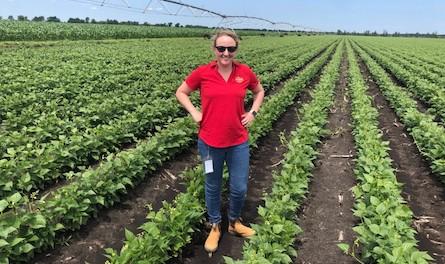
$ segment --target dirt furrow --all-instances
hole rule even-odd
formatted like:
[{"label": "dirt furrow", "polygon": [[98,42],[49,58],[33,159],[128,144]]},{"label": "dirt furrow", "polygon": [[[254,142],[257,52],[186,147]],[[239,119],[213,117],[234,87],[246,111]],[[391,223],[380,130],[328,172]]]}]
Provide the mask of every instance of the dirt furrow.
[{"label": "dirt furrow", "polygon": [[439,176],[432,174],[428,164],[422,157],[413,140],[406,130],[404,126],[399,120],[387,101],[380,91],[365,65],[360,60],[360,69],[370,89],[369,93],[374,99],[374,104],[379,112],[379,117],[380,129],[383,131],[384,139],[390,142],[390,156],[393,162],[398,182],[403,183],[403,190],[402,195],[414,213],[415,217],[413,224],[418,231],[417,238],[419,241],[419,249],[428,252],[436,261],[436,263],[445,263],[445,186],[438,180]]},{"label": "dirt furrow", "polygon": [[313,264],[320,263],[355,263],[351,258],[343,254],[336,243],[353,243],[353,233],[352,228],[357,221],[352,212],[354,200],[350,189],[356,184],[353,171],[354,165],[353,158],[355,154],[353,138],[351,132],[351,111],[347,95],[347,73],[348,67],[346,57],[342,57],[341,74],[337,87],[335,101],[330,113],[327,127],[330,131],[330,135],[325,139],[320,147],[320,152],[309,188],[309,193],[302,210],[299,215],[299,224],[304,233],[297,238],[297,258],[295,263],[309,263]]},{"label": "dirt furrow", "polygon": [[118,204],[99,213],[97,218],[92,219],[83,227],[78,231],[71,234],[65,234],[71,238],[66,241],[65,245],[60,245],[50,252],[38,254],[34,259],[33,263],[37,264],[60,263],[68,264],[75,263],[104,263],[106,259],[104,255],[104,249],[110,247],[118,250],[123,246],[124,234],[125,228],[137,233],[140,232],[136,229],[146,221],[147,209],[147,204],[151,203],[155,211],[159,210],[162,206],[162,201],[172,201],[178,193],[185,191],[185,187],[183,181],[180,177],[180,173],[187,168],[195,167],[199,162],[197,148],[194,146],[175,157],[174,161],[168,162],[154,173],[147,177],[139,184]]}]

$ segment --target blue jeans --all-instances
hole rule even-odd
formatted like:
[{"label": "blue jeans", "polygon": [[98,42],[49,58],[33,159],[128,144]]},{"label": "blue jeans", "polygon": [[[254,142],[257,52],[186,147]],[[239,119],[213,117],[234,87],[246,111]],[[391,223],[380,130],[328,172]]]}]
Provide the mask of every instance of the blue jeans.
[{"label": "blue jeans", "polygon": [[221,223],[221,214],[220,210],[221,206],[221,200],[222,178],[224,162],[226,162],[229,173],[230,194],[229,215],[228,214],[229,220],[233,221],[239,218],[243,207],[247,191],[248,176],[249,170],[249,146],[248,141],[239,145],[222,148],[216,148],[208,145],[200,139],[198,139],[198,150],[202,160],[212,159],[213,163],[213,172],[205,174],[205,200],[210,223]]}]

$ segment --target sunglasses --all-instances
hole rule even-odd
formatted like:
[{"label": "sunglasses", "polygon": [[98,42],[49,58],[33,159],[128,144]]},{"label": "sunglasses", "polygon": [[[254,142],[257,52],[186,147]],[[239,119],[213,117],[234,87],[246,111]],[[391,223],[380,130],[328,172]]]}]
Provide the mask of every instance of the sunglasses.
[{"label": "sunglasses", "polygon": [[226,48],[230,54],[231,53],[232,53],[236,51],[237,50],[237,46],[223,47],[225,46],[216,46],[214,47],[218,50],[217,51],[222,53],[225,52]]}]

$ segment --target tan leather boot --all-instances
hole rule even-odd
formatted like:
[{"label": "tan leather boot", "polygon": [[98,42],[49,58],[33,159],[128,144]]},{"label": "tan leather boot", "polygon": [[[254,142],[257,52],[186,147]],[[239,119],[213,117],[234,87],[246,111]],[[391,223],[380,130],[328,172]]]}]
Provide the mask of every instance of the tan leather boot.
[{"label": "tan leather boot", "polygon": [[209,254],[210,257],[212,255],[210,254],[216,251],[218,247],[218,243],[221,235],[221,229],[219,224],[212,224],[212,226],[208,237],[206,241],[204,247],[205,249]]},{"label": "tan leather boot", "polygon": [[255,233],[255,231],[253,229],[242,224],[239,219],[238,219],[234,221],[230,221],[228,229],[228,231],[230,234],[240,236],[245,238],[253,236]]}]

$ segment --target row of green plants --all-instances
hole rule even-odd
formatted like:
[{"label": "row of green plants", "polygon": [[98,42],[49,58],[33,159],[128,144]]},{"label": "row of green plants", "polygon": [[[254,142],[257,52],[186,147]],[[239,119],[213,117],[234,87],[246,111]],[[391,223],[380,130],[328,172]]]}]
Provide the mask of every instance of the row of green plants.
[{"label": "row of green plants", "polygon": [[419,74],[422,78],[427,79],[432,82],[441,87],[445,88],[445,69],[436,66],[430,63],[427,63],[415,56],[415,53],[404,53],[396,49],[388,49],[386,46],[384,50],[382,47],[378,47],[378,51],[386,56],[403,65],[410,71]]},{"label": "row of green plants", "polygon": [[[147,220],[139,229],[143,232],[137,235],[127,230],[126,233],[126,240],[120,252],[110,249],[106,250],[109,260],[107,263],[111,263],[115,264],[120,263],[164,263],[173,256],[177,256],[183,247],[191,241],[191,234],[196,231],[196,226],[204,220],[204,205],[203,172],[201,166],[185,173],[188,183],[187,191],[178,195],[172,203],[164,203],[162,208],[156,212],[150,211],[147,216]],[[272,128],[273,121],[277,119],[289,106],[293,104],[296,96],[304,89],[320,70],[327,61],[336,44],[333,44],[315,61],[310,64],[303,70],[294,79],[287,81],[285,85],[270,98],[266,100],[261,109],[261,113],[257,118],[249,130],[250,137],[249,142],[254,148],[258,139],[268,133]]]},{"label": "row of green plants", "polygon": [[[31,257],[35,250],[43,250],[57,242],[56,235],[64,231],[77,229],[98,212],[101,208],[110,206],[115,202],[130,188],[146,175],[155,169],[160,163],[174,155],[177,151],[182,150],[190,143],[195,135],[196,127],[189,117],[175,121],[146,141],[141,142],[133,149],[121,152],[115,156],[111,155],[96,169],[90,169],[76,176],[70,184],[58,189],[46,197],[34,202],[30,201],[18,207],[13,204],[24,198],[14,194],[12,198],[8,197],[6,201],[9,205],[3,204],[0,213],[0,226],[2,230],[8,230],[1,234],[2,244],[0,251],[2,257],[0,263],[5,263],[9,260],[14,261],[25,261]],[[13,209],[4,213],[4,209],[12,204]]]},{"label": "row of green plants", "polygon": [[397,181],[389,154],[389,142],[382,139],[383,134],[379,128],[378,111],[372,106],[373,98],[367,94],[367,87],[361,73],[356,59],[349,42],[347,48],[349,67],[348,83],[352,109],[353,132],[357,153],[355,173],[358,183],[352,190],[356,201],[354,213],[360,220],[360,224],[352,228],[358,236],[351,248],[346,244],[340,245],[344,250],[355,257],[355,250],[359,248],[361,263],[427,263],[432,259],[427,253],[419,251],[416,247],[417,243],[415,236],[416,232],[411,225],[413,214],[401,195],[401,186]]},{"label": "row of green plants", "polygon": [[433,120],[433,116],[423,113],[418,110],[416,101],[412,98],[410,93],[400,87],[396,86],[382,67],[375,62],[367,53],[354,43],[353,47],[367,66],[371,74],[376,81],[380,88],[399,118],[406,127],[409,133],[413,138],[420,152],[430,163],[430,169],[439,176],[441,180],[445,182],[445,128]]},{"label": "row of green plants", "polygon": [[[438,77],[442,79],[442,83],[444,82],[443,79],[445,75],[444,63],[440,63],[437,59],[437,55],[430,55],[423,53],[420,48],[424,46],[424,43],[411,44],[410,46],[409,42],[404,45],[399,45],[402,43],[399,41],[395,41],[391,42],[385,41],[374,41],[370,39],[360,39],[360,42],[365,44],[367,46],[371,46],[377,48],[381,51],[385,50],[392,55],[396,55],[401,58],[409,62],[422,68],[422,72],[426,73],[427,75],[432,74],[430,77]],[[437,50],[437,47],[436,47],[430,49],[434,49]],[[429,41],[425,39],[424,41]]]},{"label": "row of green plants", "polygon": [[378,45],[382,47],[391,47],[410,53],[424,61],[428,63],[442,68],[445,64],[445,59],[443,56],[445,50],[442,39],[413,38],[388,38],[384,37],[372,38],[365,38],[360,37],[356,38],[360,42],[374,43],[372,45]]},{"label": "row of green plants", "polygon": [[250,263],[254,264],[275,263],[292,263],[292,258],[297,255],[294,244],[297,235],[302,232],[296,221],[295,213],[302,203],[307,192],[312,170],[314,166],[313,162],[317,157],[317,145],[323,136],[328,132],[323,128],[328,121],[329,108],[333,105],[334,90],[340,75],[340,65],[344,47],[343,41],[337,48],[329,65],[325,68],[317,85],[312,95],[312,101],[303,105],[299,110],[300,121],[296,130],[291,133],[291,137],[287,143],[288,150],[285,155],[281,171],[273,174],[274,182],[271,192],[264,197],[265,205],[258,208],[258,213],[261,218],[261,223],[252,225],[257,234],[245,242],[243,249],[243,260],[235,261],[228,257],[224,258],[226,263]]},{"label": "row of green plants", "polygon": [[[108,125],[103,125],[84,131],[79,131],[75,134],[68,137],[62,136],[55,140],[36,148],[32,145],[25,144],[18,149],[8,148],[6,154],[8,158],[0,160],[0,173],[5,176],[0,180],[0,185],[4,187],[0,192],[2,198],[19,191],[22,195],[36,189],[43,189],[46,183],[71,175],[73,171],[82,170],[92,162],[100,160],[111,152],[116,152],[122,144],[128,144],[134,142],[139,138],[147,135],[147,131],[152,131],[157,127],[169,122],[174,117],[184,115],[174,97],[168,99],[157,99],[148,104],[138,107],[135,111],[127,113],[124,118],[112,122]],[[307,49],[294,49],[294,63],[299,66],[303,65],[312,59],[319,50]],[[279,81],[278,77],[284,78],[290,71],[282,66],[274,68],[277,72],[259,73],[261,77],[273,74],[278,78],[268,80]],[[317,49],[325,49],[324,45]]]},{"label": "row of green plants", "polygon": [[125,41],[113,44],[82,43],[79,47],[52,47],[40,49],[29,49],[5,52],[1,59],[0,71],[5,72],[3,82],[0,86],[0,115],[3,120],[2,132],[19,131],[24,128],[33,136],[39,137],[38,128],[46,130],[46,118],[54,116],[62,125],[58,124],[50,131],[49,135],[40,140],[51,140],[50,134],[70,133],[63,128],[71,124],[81,130],[90,127],[106,123],[121,116],[125,111],[129,111],[158,97],[170,97],[175,83],[178,85],[186,73],[210,57],[210,53],[202,40],[192,40],[188,42],[169,43],[164,40],[153,40],[149,42],[141,40],[139,41]]},{"label": "row of green plants", "polygon": [[[188,146],[192,142],[197,130],[193,121],[189,117],[176,120],[146,141],[140,142],[136,148],[113,155],[108,156],[106,161],[102,162],[98,168],[86,170],[68,185],[60,188],[37,201],[31,201],[20,207],[16,207],[6,212],[0,213],[0,263],[17,262],[26,262],[36,250],[40,251],[53,246],[58,241],[56,235],[69,230],[75,230],[84,224],[102,208],[111,206],[116,202],[130,189],[148,174],[154,171],[160,164]],[[12,203],[21,199],[20,195],[15,195],[6,201]],[[0,209],[5,209],[4,204]]]},{"label": "row of green plants", "polygon": [[[139,25],[118,25],[104,24],[72,23],[31,22],[27,21],[14,21],[0,20],[0,41],[35,41],[58,40],[77,40],[100,39],[120,39],[143,38],[161,38],[184,37],[207,37],[214,33],[215,29],[209,28],[177,27]],[[277,35],[280,33],[276,32],[246,30],[236,30],[242,36],[266,34],[267,35]]]},{"label": "row of green plants", "polygon": [[412,69],[410,70],[405,66],[406,64],[399,61],[395,61],[391,59],[386,55],[382,54],[362,45],[361,46],[367,53],[383,67],[388,70],[410,90],[414,94],[430,106],[429,111],[433,114],[438,116],[443,123],[445,120],[445,89],[444,89],[433,83],[418,76],[419,74],[417,70]]}]

